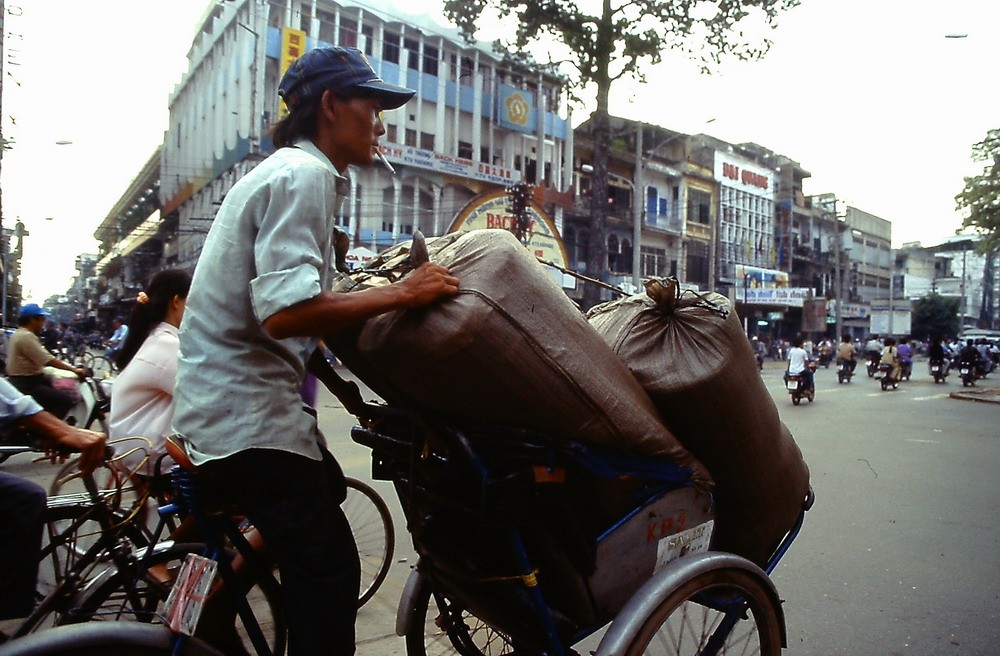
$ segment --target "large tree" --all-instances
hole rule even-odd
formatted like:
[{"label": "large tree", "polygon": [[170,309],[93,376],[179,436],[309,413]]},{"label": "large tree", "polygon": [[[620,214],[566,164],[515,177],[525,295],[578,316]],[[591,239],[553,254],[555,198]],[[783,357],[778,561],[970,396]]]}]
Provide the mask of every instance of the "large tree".
[{"label": "large tree", "polygon": [[929,337],[936,337],[957,336],[960,328],[959,313],[960,300],[953,298],[946,298],[936,293],[931,293],[916,301],[913,307],[911,334],[918,339],[925,339]]},{"label": "large tree", "polygon": [[986,138],[973,146],[973,161],[985,163],[983,173],[979,175],[965,178],[965,186],[962,192],[956,196],[957,210],[966,212],[963,227],[973,228],[984,235],[985,239],[977,246],[982,253],[995,252],[1000,246],[1000,129],[993,129],[988,131]]},{"label": "large tree", "polygon": [[[773,29],[779,12],[797,5],[800,0],[596,0],[588,4],[600,5],[600,12],[588,13],[572,0],[444,0],[445,13],[460,29],[467,39],[472,39],[481,20],[515,18],[515,26],[512,37],[497,42],[497,49],[517,57],[531,46],[560,42],[565,48],[548,49],[552,59],[538,63],[571,67],[570,82],[577,92],[592,89],[596,91],[596,109],[593,115],[594,149],[592,199],[607,198],[609,136],[608,105],[612,83],[624,77],[645,81],[643,69],[660,62],[665,50],[678,50],[697,61],[704,72],[709,72],[725,56],[746,60],[761,58],[771,45],[769,40],[745,36],[744,28],[756,24]],[[605,278],[608,264],[605,230],[607,206],[600,202],[593,202],[589,230],[587,265],[589,275]],[[586,285],[583,304],[588,307],[599,301],[600,289],[594,285]]]}]

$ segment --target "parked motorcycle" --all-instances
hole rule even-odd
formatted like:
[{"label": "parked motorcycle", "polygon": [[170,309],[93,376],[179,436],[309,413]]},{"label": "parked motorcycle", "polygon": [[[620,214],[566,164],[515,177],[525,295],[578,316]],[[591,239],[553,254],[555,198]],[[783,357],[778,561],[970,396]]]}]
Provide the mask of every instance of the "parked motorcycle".
[{"label": "parked motorcycle", "polygon": [[[802,399],[806,398],[809,402],[813,402],[815,395],[815,382],[811,388],[805,388],[805,380],[803,376],[799,374],[786,374],[785,378],[786,384],[786,388],[790,394],[793,405],[799,405]],[[809,371],[815,372],[816,368],[815,362],[808,362]]]},{"label": "parked motorcycle", "polygon": [[929,371],[935,383],[945,382],[949,371],[947,364],[942,360],[931,360],[929,363]]}]

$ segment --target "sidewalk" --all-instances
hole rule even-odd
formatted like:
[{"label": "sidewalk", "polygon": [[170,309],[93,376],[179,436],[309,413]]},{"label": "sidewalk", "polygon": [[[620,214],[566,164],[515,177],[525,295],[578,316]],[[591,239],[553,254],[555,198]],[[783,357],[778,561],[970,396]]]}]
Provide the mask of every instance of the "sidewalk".
[{"label": "sidewalk", "polygon": [[[949,396],[954,399],[989,403],[1000,404],[1000,388],[990,388],[968,387],[958,391],[952,392]],[[977,381],[980,383],[984,381]]]},{"label": "sidewalk", "polygon": [[949,396],[954,399],[989,403],[1000,404],[1000,369],[990,374],[988,378],[977,380],[974,386],[966,387],[961,387],[961,379],[954,375],[952,379],[960,387],[955,391],[951,392]]}]

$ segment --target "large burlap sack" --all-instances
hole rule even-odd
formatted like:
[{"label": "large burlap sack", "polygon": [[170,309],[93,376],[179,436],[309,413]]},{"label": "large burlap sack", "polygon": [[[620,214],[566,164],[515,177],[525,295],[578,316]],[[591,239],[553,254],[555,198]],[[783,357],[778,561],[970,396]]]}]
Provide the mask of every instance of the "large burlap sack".
[{"label": "large burlap sack", "polygon": [[655,403],[668,427],[708,469],[716,483],[716,535],[712,548],[737,553],[762,566],[799,516],[809,485],[809,471],[789,431],[779,420],[777,409],[762,381],[752,349],[727,298],[716,294],[678,293],[675,280],[648,283],[648,292],[595,307],[588,314],[588,320],[625,362]]},{"label": "large burlap sack", "polygon": [[[369,319],[358,329],[327,336],[324,340],[349,369],[387,401],[416,407],[453,419],[529,429],[636,454],[668,458],[692,471],[696,482],[707,488],[712,482],[704,468],[665,427],[651,401],[621,360],[590,326],[582,314],[512,234],[500,229],[450,234],[427,242],[430,260],[446,267],[461,281],[459,295],[418,310],[400,310]],[[382,275],[398,268],[408,254],[406,247],[391,251],[376,262],[377,273],[353,274],[350,283],[374,286],[389,283]]]}]

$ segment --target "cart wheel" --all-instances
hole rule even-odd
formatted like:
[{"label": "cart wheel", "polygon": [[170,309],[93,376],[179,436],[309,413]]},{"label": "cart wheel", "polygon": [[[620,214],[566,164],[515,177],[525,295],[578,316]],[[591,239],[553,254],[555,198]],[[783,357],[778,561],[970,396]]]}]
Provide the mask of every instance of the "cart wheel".
[{"label": "cart wheel", "polygon": [[881,381],[881,388],[884,392],[885,391],[887,390],[888,384],[885,378],[884,377]]},{"label": "cart wheel", "polygon": [[425,579],[421,588],[415,596],[412,614],[413,620],[405,636],[406,656],[438,656],[451,655],[474,656],[497,656],[518,653],[507,636],[497,631],[467,611],[458,603],[439,593],[432,595],[430,582]]},{"label": "cart wheel", "polygon": [[798,395],[793,395],[792,398],[793,405],[799,406],[801,399]]},{"label": "cart wheel", "polygon": [[768,591],[749,573],[732,567],[704,572],[690,579],[667,596],[648,617],[625,652],[626,656],[638,656],[644,654],[721,654],[733,649],[738,653],[751,653],[763,656],[778,656],[781,651],[782,635],[781,622]]}]

